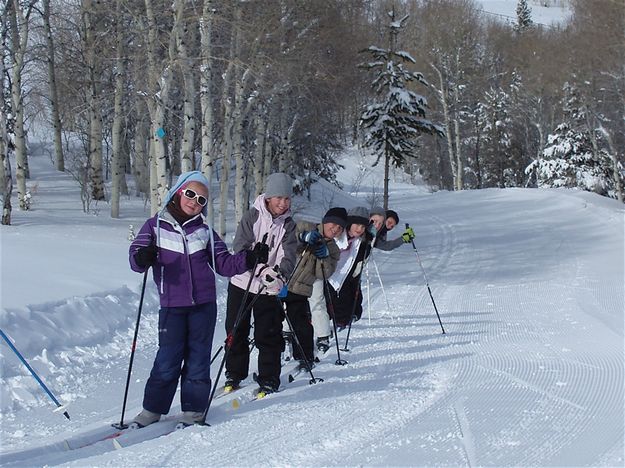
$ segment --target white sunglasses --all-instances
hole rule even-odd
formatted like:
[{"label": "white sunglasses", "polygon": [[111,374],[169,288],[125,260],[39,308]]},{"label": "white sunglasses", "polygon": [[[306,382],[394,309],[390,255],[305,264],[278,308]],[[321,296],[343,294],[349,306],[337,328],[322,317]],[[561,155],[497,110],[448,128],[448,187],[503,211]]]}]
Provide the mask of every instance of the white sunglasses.
[{"label": "white sunglasses", "polygon": [[202,207],[206,206],[207,202],[207,198],[203,196],[198,194],[194,191],[191,189],[187,188],[182,191],[182,193],[185,198],[193,200],[194,199],[198,205],[202,206]]}]

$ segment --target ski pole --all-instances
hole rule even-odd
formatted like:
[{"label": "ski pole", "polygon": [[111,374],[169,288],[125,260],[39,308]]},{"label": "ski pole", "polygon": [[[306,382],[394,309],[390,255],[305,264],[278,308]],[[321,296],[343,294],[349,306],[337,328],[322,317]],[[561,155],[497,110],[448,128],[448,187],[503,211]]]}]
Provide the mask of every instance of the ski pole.
[{"label": "ski pole", "polygon": [[[424,267],[423,266],[417,249],[415,244],[414,239],[411,239],[412,246],[417,258],[419,265],[420,265],[427,288],[430,297],[440,324],[443,334],[446,334],[436,305],[429,284]],[[407,230],[409,228],[409,224],[407,222],[405,225]]]},{"label": "ski pole", "polygon": [[130,380],[136,348],[139,326],[141,317],[147,279],[149,270],[149,266],[144,273],[137,317],[135,327],[134,335],[131,347],[131,352],[128,370],[124,395],[120,423],[113,423],[112,426],[120,430],[128,427],[128,425],[124,423],[124,418],[127,401]]},{"label": "ski pole", "polygon": [[[253,306],[265,288],[263,284],[252,300],[249,305],[245,306],[252,281],[254,277],[254,273],[258,264],[257,259],[251,271],[250,278],[247,285],[232,329],[226,338],[224,348],[224,355],[220,364],[217,375],[210,394],[206,409],[203,416],[203,424],[206,424],[206,420],[210,407],[215,395],[216,389],[231,347],[236,332],[243,318],[247,312],[252,310]],[[302,255],[295,266],[294,271],[302,260],[303,254]],[[267,239],[267,233],[261,242],[265,243]]]},{"label": "ski pole", "polygon": [[215,381],[213,385],[203,417],[203,424],[206,424],[206,419],[217,388],[218,383],[234,339],[234,336],[240,324],[247,312],[251,310],[256,301],[260,296],[261,293],[265,286],[261,286],[258,292],[252,300],[249,305],[245,306],[248,298],[251,285],[258,262],[256,261],[250,273],[250,277],[244,293],[231,331],[227,334],[224,346],[224,354],[221,361]]},{"label": "ski pole", "polygon": [[345,365],[349,362],[341,359],[339,346],[338,339],[338,335],[336,323],[335,319],[334,306],[330,292],[327,278],[325,272],[325,266],[322,260],[321,267],[324,287],[326,303],[327,308],[332,320],[333,328],[337,352],[337,359],[335,362],[336,365]]},{"label": "ski pole", "polygon": [[385,290],[379,270],[377,264],[374,259],[372,261],[375,268],[378,279],[381,287],[386,304],[389,312],[393,321],[395,320],[393,316],[393,315],[389,301]]},{"label": "ski pole", "polygon": [[370,293],[369,270],[369,262],[373,257],[373,249],[377,241],[378,237],[375,235],[369,247],[369,254],[365,258],[363,267],[357,281],[358,286],[356,290],[348,327],[345,345],[342,350],[348,352],[349,350],[347,347],[348,344],[356,308],[359,293],[362,294],[360,287],[363,269],[365,271],[367,279],[367,290],[368,306],[369,324],[371,323],[370,302]]},{"label": "ski pole", "polygon": [[13,344],[4,332],[0,328],[0,334],[12,350],[20,360],[30,372],[35,379],[47,394],[53,402],[57,405],[57,409],[54,411],[59,411],[64,410],[63,415],[70,421],[70,417],[64,406],[59,402],[34,370],[28,363],[22,355]]},{"label": "ski pole", "polygon": [[371,301],[370,292],[371,288],[369,274],[369,266],[367,262],[366,272],[367,284],[367,306],[368,324],[371,325]]},{"label": "ski pole", "polygon": [[349,340],[354,317],[355,309],[357,304],[359,292],[360,292],[360,288],[357,288],[356,290],[350,318],[346,340],[345,344],[342,350],[346,352],[350,350],[347,348]]},{"label": "ski pole", "polygon": [[[312,384],[325,381],[320,378],[315,378],[312,372],[312,367],[310,363],[306,358],[305,353],[296,332],[295,332],[290,319],[288,315],[286,302],[281,300],[276,296],[278,303],[281,303],[285,316],[285,318],[289,326],[293,333],[294,340],[306,364],[306,368],[311,377],[309,383]],[[290,383],[293,380],[289,379]]]}]

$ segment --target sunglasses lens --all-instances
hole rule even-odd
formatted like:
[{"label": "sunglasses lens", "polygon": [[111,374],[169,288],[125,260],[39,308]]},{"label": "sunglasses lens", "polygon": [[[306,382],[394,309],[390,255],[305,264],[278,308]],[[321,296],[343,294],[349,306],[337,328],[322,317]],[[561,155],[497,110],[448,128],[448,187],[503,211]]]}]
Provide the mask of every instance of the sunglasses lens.
[{"label": "sunglasses lens", "polygon": [[183,194],[186,198],[191,199],[195,199],[197,204],[198,204],[203,207],[207,204],[207,199],[203,196],[199,195],[194,191],[190,189],[184,189]]}]

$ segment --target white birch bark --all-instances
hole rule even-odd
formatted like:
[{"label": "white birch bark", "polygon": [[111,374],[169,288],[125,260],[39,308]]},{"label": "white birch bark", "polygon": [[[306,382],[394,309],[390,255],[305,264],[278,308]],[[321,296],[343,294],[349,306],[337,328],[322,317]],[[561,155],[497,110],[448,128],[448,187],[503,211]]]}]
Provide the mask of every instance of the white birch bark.
[{"label": "white birch bark", "polygon": [[[262,178],[258,187],[257,188],[258,194],[263,193],[264,191],[267,177],[271,172],[274,157],[272,145],[267,145],[266,143],[263,156],[263,171]],[[269,130],[269,121],[266,122],[267,126],[264,134],[268,134]]]},{"label": "white birch bark", "polygon": [[[213,80],[212,43],[211,35],[214,13],[214,9],[212,0],[204,0],[203,9],[203,13],[199,23],[201,47],[202,63],[200,77],[200,100],[202,120],[201,127],[201,171],[207,178],[210,184],[212,181],[212,175],[214,162],[213,147],[214,136],[213,135],[213,111],[211,95],[211,89]],[[211,227],[214,223],[214,211],[212,190],[209,190],[208,196],[207,219]]]},{"label": "white birch bark", "polygon": [[256,107],[255,120],[255,143],[254,166],[254,173],[255,197],[261,194],[263,189],[264,174],[265,168],[265,149],[266,133],[268,124],[264,116],[264,107],[260,105]]},{"label": "white birch bark", "polygon": [[235,217],[236,223],[238,223],[247,207],[246,204],[247,198],[246,196],[245,183],[247,179],[247,170],[244,156],[242,152],[243,122],[246,112],[244,106],[244,96],[250,77],[253,75],[248,67],[235,85],[235,102],[233,116],[233,129],[232,133],[233,147],[233,152],[235,156],[236,165],[235,188]]},{"label": "white birch bark", "polygon": [[84,30],[84,52],[86,59],[88,74],[88,94],[87,98],[89,121],[89,179],[91,186],[91,196],[93,200],[104,200],[103,162],[102,145],[102,121],[100,105],[99,86],[98,82],[99,78],[99,74],[96,68],[99,61],[96,52],[95,33],[92,18],[94,6],[92,0],[83,0],[82,7],[82,15]]},{"label": "white birch bark", "polygon": [[122,179],[124,175],[122,168],[122,134],[123,108],[122,104],[124,89],[124,76],[125,72],[124,63],[124,55],[125,51],[124,42],[122,11],[122,0],[117,0],[116,5],[116,45],[117,51],[115,77],[114,113],[112,129],[112,147],[111,170],[111,194],[110,201],[112,218],[119,218],[119,206],[121,191]]},{"label": "white birch bark", "polygon": [[287,164],[286,163],[288,156],[288,129],[287,108],[286,103],[287,102],[283,101],[282,106],[280,113],[280,125],[281,139],[279,143],[278,154],[278,171],[283,172]]},{"label": "white birch bark", "polygon": [[447,149],[455,188],[458,184],[458,170],[454,153],[454,143],[451,130],[451,121],[444,77],[441,69],[432,63],[429,64],[435,71],[439,80],[439,89],[435,89],[435,94],[439,101],[443,109],[443,113],[445,132],[445,137],[447,141]]},{"label": "white birch bark", "polygon": [[29,172],[24,123],[24,112],[22,88],[22,73],[24,65],[24,57],[28,41],[29,27],[29,17],[33,6],[29,6],[24,12],[18,0],[13,0],[13,8],[9,18],[13,48],[10,52],[12,60],[11,80],[11,96],[14,118],[14,137],[16,168],[16,177],[19,208],[23,210],[29,209],[29,203],[27,197],[26,179],[29,178]]},{"label": "white birch bark", "polygon": [[186,43],[191,39],[185,36],[185,31],[192,31],[184,26],[185,1],[177,1],[176,6],[175,34],[177,49],[177,57],[184,81],[183,124],[183,132],[180,150],[181,172],[187,172],[194,169],[194,156],[193,151],[196,125],[195,118],[195,80],[190,61]]},{"label": "white birch bark", "polygon": [[[3,198],[3,202],[1,222],[2,225],[10,225],[12,212],[11,199],[13,187],[10,160],[7,127],[7,117],[5,111],[4,98],[0,104],[0,161],[2,165],[2,173],[0,185],[2,189]],[[5,85],[5,65],[4,60],[0,60],[0,80],[3,90]],[[7,14],[8,13],[6,7],[2,13],[2,17],[0,21],[0,30],[4,30],[6,26]]]},{"label": "white birch bark", "polygon": [[51,114],[51,121],[53,126],[55,157],[55,166],[57,170],[62,172],[65,170],[63,149],[62,140],[62,128],[58,106],[58,92],[56,80],[55,55],[55,50],[50,21],[50,0],[43,0],[43,19],[48,55],[47,59]]},{"label": "white birch bark", "polygon": [[[460,127],[457,111],[453,119],[455,138],[456,176],[456,183],[455,188],[458,192],[463,189],[463,174],[464,170],[463,168],[460,133]],[[455,106],[456,110],[460,108],[460,99],[459,80],[455,80],[453,87],[453,93]],[[460,67],[460,51],[457,51],[455,56],[456,62],[456,73],[459,73]]]},{"label": "white birch bark", "polygon": [[[151,188],[150,193],[151,213],[155,214],[160,208],[167,191],[166,148],[164,140],[165,118],[165,112],[169,99],[169,92],[173,75],[168,61],[163,64],[159,52],[159,46],[158,29],[154,12],[152,0],[145,0],[146,12],[148,27],[148,90],[147,103],[151,121],[150,129],[151,135],[150,151],[151,169]],[[173,49],[174,33],[171,34],[169,46],[169,56],[174,55]],[[178,26],[174,23],[173,30]]]},{"label": "white birch bark", "polygon": [[136,185],[136,195],[144,194],[145,196],[149,196],[150,190],[150,172],[149,149],[149,130],[150,124],[144,117],[147,112],[146,105],[143,99],[137,99],[135,105],[137,118],[135,126],[134,147],[133,173],[135,177]]},{"label": "white birch bark", "polygon": [[[228,65],[226,71],[222,96],[222,100],[224,109],[224,133],[223,137],[224,145],[220,186],[220,205],[218,228],[218,232],[221,237],[225,237],[226,231],[226,223],[227,205],[229,198],[229,182],[231,158],[233,149],[232,136],[232,126],[233,100],[229,94],[232,86],[235,65],[238,30],[234,27],[231,37]],[[237,2],[237,9],[234,17],[240,19],[240,7]]]}]

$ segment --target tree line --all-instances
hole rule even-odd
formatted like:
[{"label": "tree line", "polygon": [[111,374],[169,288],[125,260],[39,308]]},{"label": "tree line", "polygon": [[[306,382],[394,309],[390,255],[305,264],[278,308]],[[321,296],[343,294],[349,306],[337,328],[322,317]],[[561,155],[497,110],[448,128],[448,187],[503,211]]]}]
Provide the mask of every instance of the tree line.
[{"label": "tree line", "polygon": [[[1,12],[3,100],[0,104],[0,153],[2,161],[3,224],[9,224],[14,182],[18,207],[29,209],[28,133],[38,121],[50,128],[54,146],[48,149],[58,170],[70,173],[80,186],[85,212],[94,202],[107,201],[111,217],[120,217],[120,196],[144,196],[155,213],[174,177],[182,171],[200,169],[218,189],[210,193],[209,222],[224,235],[227,208],[233,208],[238,220],[271,171],[290,172],[302,194],[319,178],[336,183],[337,157],[346,145],[361,144],[368,138],[363,111],[373,102],[384,98],[375,87],[371,67],[362,66],[369,51],[392,46],[396,56],[412,59],[406,66],[421,78],[401,84],[422,98],[422,110],[438,132],[411,132],[406,152],[390,162],[410,174],[418,174],[434,189],[458,190],[499,187],[574,186],[623,200],[623,171],[625,130],[625,5],[616,0],[570,0],[570,19],[556,25],[541,25],[531,21],[531,6],[520,0],[516,19],[507,22],[486,15],[473,0],[263,0],[2,0]],[[389,22],[389,10],[403,21],[400,35]]]}]

